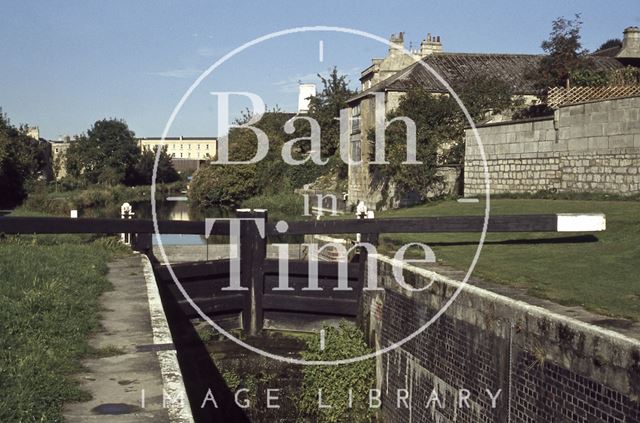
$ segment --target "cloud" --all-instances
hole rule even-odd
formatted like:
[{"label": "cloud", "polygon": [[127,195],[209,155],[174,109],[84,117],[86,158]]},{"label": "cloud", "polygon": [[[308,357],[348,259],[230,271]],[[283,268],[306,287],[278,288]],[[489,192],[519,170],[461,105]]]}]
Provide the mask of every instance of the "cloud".
[{"label": "cloud", "polygon": [[201,74],[202,70],[191,68],[179,68],[177,69],[170,69],[161,71],[149,72],[149,75],[165,77],[172,78],[177,78],[181,79],[194,78]]},{"label": "cloud", "polygon": [[202,46],[197,49],[196,52],[199,56],[204,57],[213,57],[219,54],[220,50],[219,48],[215,48],[206,46]]},{"label": "cloud", "polygon": [[[324,72],[319,72],[302,75],[298,75],[275,82],[272,84],[279,87],[279,91],[285,93],[297,93],[299,83],[313,83],[320,84],[321,82],[318,74],[326,78],[330,71],[322,71]],[[338,75],[346,75],[348,80],[352,83],[358,80],[360,69],[361,68],[356,67],[346,70],[338,69]]]},{"label": "cloud", "polygon": [[285,93],[297,93],[299,83],[319,83],[320,79],[318,78],[317,73],[312,73],[304,75],[299,75],[275,82],[272,84],[279,87],[279,91]]}]

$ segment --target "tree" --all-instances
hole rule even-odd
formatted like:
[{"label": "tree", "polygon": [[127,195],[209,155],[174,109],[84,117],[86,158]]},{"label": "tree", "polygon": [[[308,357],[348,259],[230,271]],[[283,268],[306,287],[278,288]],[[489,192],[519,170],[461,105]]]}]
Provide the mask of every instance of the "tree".
[{"label": "tree", "polygon": [[581,69],[572,72],[571,75],[572,84],[578,86],[605,86],[610,85],[614,86],[635,85],[640,84],[640,68],[629,66],[623,68],[608,70]]},{"label": "tree", "polygon": [[[202,208],[220,205],[236,205],[259,192],[258,181],[264,178],[257,178],[256,164],[243,165],[231,164],[209,164],[200,167],[193,175],[189,188],[189,197],[192,203]],[[232,128],[228,135],[229,161],[249,161],[256,152],[257,144],[255,136],[251,130],[238,128]],[[269,113],[265,113],[260,120],[261,129],[267,129],[270,143],[275,141],[272,135],[273,130],[271,126],[274,122],[269,117]],[[234,123],[238,125],[248,122],[253,116],[247,111]],[[274,175],[266,176],[265,184],[273,180]]]},{"label": "tree", "polygon": [[616,47],[622,47],[622,41],[617,38],[613,38],[615,39],[610,39],[604,42],[597,50],[598,51]]},{"label": "tree", "polygon": [[579,14],[576,14],[573,20],[569,20],[561,16],[552,22],[552,30],[548,39],[542,42],[541,46],[547,55],[541,59],[538,68],[527,74],[527,77],[534,81],[535,87],[542,90],[556,86],[563,86],[567,85],[572,71],[588,66],[588,62],[585,57],[589,51],[582,48],[580,30],[581,30],[582,22]]},{"label": "tree", "polygon": [[[296,120],[293,134],[289,134],[284,131],[285,123],[295,116],[291,113],[284,113],[276,107],[260,116],[260,120],[253,125],[266,133],[269,140],[269,150],[266,156],[256,164],[248,165],[220,165],[214,164],[202,166],[194,175],[189,195],[193,202],[205,206],[212,204],[238,204],[252,195],[271,195],[293,190],[314,181],[322,175],[338,170],[342,178],[346,177],[346,165],[338,160],[339,132],[339,121],[335,119],[339,116],[340,110],[347,107],[347,99],[355,93],[348,88],[346,76],[339,75],[335,67],[326,78],[319,75],[323,85],[321,92],[310,100],[309,117],[316,119],[320,127],[322,140],[321,150],[322,158],[331,161],[326,165],[318,165],[309,160],[303,164],[294,166],[285,163],[281,156],[282,148],[285,142],[310,135],[310,124],[300,119]],[[233,128],[229,134],[229,159],[234,161],[251,159],[256,151],[256,138],[254,133],[248,129]],[[294,160],[302,160],[309,157],[311,147],[310,142],[296,141],[291,153]],[[234,124],[239,125],[247,122],[253,117],[248,110]],[[251,185],[247,180],[248,176],[255,179]]]},{"label": "tree", "polygon": [[[179,175],[173,165],[171,158],[167,152],[167,146],[162,146],[158,160],[155,183],[168,183],[177,181],[179,179]],[[150,184],[153,178],[153,170],[155,163],[157,152],[157,147],[152,150],[147,150],[143,152],[137,165],[136,166],[137,182],[140,184]]]},{"label": "tree", "polygon": [[[340,116],[340,110],[348,107],[347,100],[355,94],[355,91],[349,88],[349,81],[346,75],[340,75],[336,67],[334,67],[326,78],[321,75],[318,75],[322,83],[323,88],[315,97],[311,97],[309,108],[309,116],[315,119],[319,124],[322,134],[322,157],[331,157],[338,154],[340,133],[339,122],[336,118]],[[329,171],[338,173],[338,178],[347,178],[348,166],[340,160],[333,160],[338,165],[331,168],[325,169],[321,169],[316,177]]]},{"label": "tree", "polygon": [[[423,163],[418,165],[402,164],[406,159],[406,132],[405,125],[399,122],[391,124],[386,132],[386,158],[389,164],[385,165],[371,165],[373,172],[380,177],[383,183],[393,182],[398,193],[404,194],[411,193],[417,194],[422,201],[426,200],[434,184],[439,182],[437,167],[440,162],[460,164],[464,159],[464,130],[469,124],[466,117],[455,100],[447,95],[435,96],[418,85],[414,85],[401,99],[397,108],[386,116],[388,120],[402,116],[412,119],[416,125],[416,149],[417,159]],[[514,97],[508,84],[495,78],[486,76],[477,76],[457,84],[453,87],[461,99],[474,122],[482,121],[492,114],[496,114],[519,105],[520,100]],[[375,140],[375,132],[371,131],[368,136],[371,141]]]},{"label": "tree", "polygon": [[108,185],[113,185],[122,183],[129,184],[136,183],[136,167],[141,155],[134,134],[123,120],[111,119],[104,119],[94,123],[87,133],[76,138],[67,151],[67,169],[69,174],[76,177],[80,177],[91,183],[102,183]]},{"label": "tree", "polygon": [[255,166],[251,165],[209,165],[200,167],[194,174],[193,178],[189,186],[189,197],[192,203],[200,207],[205,207],[221,205],[236,205],[256,194],[257,190]]},{"label": "tree", "polygon": [[43,176],[46,168],[46,149],[42,143],[26,135],[24,128],[15,128],[4,116],[0,114],[0,207],[14,207],[27,196],[27,184]]}]

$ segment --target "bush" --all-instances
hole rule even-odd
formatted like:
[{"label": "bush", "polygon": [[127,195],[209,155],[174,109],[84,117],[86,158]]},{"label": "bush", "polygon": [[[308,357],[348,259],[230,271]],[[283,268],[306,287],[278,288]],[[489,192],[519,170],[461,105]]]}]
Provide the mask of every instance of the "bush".
[{"label": "bush", "polygon": [[[150,199],[150,186],[127,187],[123,185],[109,186],[92,186],[82,190],[64,192],[60,193],[50,192],[41,185],[37,185],[23,204],[25,209],[33,211],[56,215],[68,215],[71,209],[82,210],[110,207],[118,208],[121,203]],[[170,184],[156,184],[156,194],[160,197],[183,189],[184,184],[180,182]]]},{"label": "bush", "polygon": [[[346,365],[318,366],[305,366],[303,370],[303,382],[299,408],[303,414],[313,416],[315,422],[370,422],[373,415],[373,410],[369,408],[368,400],[369,392],[375,385],[375,363],[373,359],[369,359]],[[360,330],[345,322],[341,322],[338,328],[332,327],[325,327],[325,350],[320,350],[319,339],[315,338],[308,342],[308,350],[302,353],[302,357],[306,360],[339,360],[367,354],[371,352],[364,340],[363,334]],[[324,404],[331,404],[333,408],[318,408],[318,392],[322,388],[322,400]],[[353,393],[353,405],[349,408],[348,399],[349,388]]]},{"label": "bush", "polygon": [[189,188],[189,197],[193,204],[199,207],[206,207],[214,205],[236,205],[249,198],[257,193],[256,176],[255,167],[250,165],[211,165],[202,167],[195,172]]},{"label": "bush", "polygon": [[279,193],[281,194],[267,195],[263,195],[252,197],[242,203],[242,207],[256,209],[268,209],[268,216],[270,220],[277,219],[288,219],[295,216],[302,216],[304,212],[304,200],[301,195],[289,192]]}]

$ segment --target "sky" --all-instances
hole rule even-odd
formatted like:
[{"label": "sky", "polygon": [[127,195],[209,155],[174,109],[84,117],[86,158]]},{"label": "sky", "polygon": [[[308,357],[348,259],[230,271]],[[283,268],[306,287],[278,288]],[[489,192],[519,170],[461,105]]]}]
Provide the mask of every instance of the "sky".
[{"label": "sky", "polygon": [[[621,38],[624,27],[640,24],[640,1],[622,0],[611,3],[601,1],[454,1],[319,1],[190,1],[135,0],[45,2],[26,0],[4,0],[0,22],[0,106],[14,124],[38,125],[42,137],[49,139],[86,132],[95,121],[104,118],[121,118],[140,137],[160,136],[175,107],[199,75],[227,53],[260,36],[290,28],[306,26],[340,26],[368,32],[387,39],[392,33],[405,32],[405,47],[417,47],[427,33],[440,36],[445,52],[541,53],[540,43],[549,35],[553,18],[581,13],[583,22],[583,46],[592,51],[609,38]],[[360,71],[370,65],[372,57],[384,57],[388,47],[377,41],[350,34],[330,32],[306,32],[282,36],[251,46],[230,58],[208,75],[185,102],[169,131],[170,136],[212,136],[217,134],[217,97],[210,92],[223,91],[250,92],[258,94],[270,108],[277,107],[288,112],[297,110],[297,81],[319,83],[317,73],[325,74],[334,66],[348,76],[355,89]],[[246,97],[236,96],[231,99],[231,117],[250,105]]]}]

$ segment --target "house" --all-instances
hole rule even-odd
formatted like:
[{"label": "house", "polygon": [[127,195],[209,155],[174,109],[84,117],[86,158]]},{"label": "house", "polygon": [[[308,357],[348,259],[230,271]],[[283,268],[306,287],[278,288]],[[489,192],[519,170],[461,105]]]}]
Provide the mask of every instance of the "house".
[{"label": "house", "polygon": [[66,154],[71,142],[70,136],[66,136],[58,140],[52,140],[48,141],[50,146],[50,150],[51,164],[53,171],[55,179],[59,180],[67,175],[66,166]]},{"label": "house", "polygon": [[[525,77],[528,70],[535,69],[544,56],[531,54],[461,53],[450,53],[444,51],[439,37],[429,36],[421,43],[420,49],[405,53],[403,34],[391,36],[389,52],[384,59],[373,59],[372,64],[361,73],[361,92],[348,100],[350,123],[350,143],[349,156],[352,162],[360,162],[349,165],[348,196],[349,205],[364,201],[368,207],[385,207],[411,204],[412,198],[396,199],[395,203],[389,201],[393,196],[393,187],[385,197],[377,177],[370,171],[369,162],[373,154],[374,142],[368,139],[368,135],[375,125],[375,93],[384,93],[385,114],[396,108],[405,92],[411,87],[417,85],[435,95],[448,95],[447,89],[424,65],[430,67],[452,86],[481,77],[499,78],[511,86],[515,95],[523,99],[526,104],[536,104],[539,100],[532,81]],[[637,28],[628,28],[625,32],[625,41],[617,54],[626,57],[622,60],[608,55],[592,55],[592,63],[596,70],[611,70],[621,68],[634,60],[628,57],[629,51],[634,52],[640,41]],[[438,187],[434,195],[451,192],[460,173],[459,166],[443,166],[439,171],[449,185]],[[503,120],[503,115],[491,116],[493,122]]]}]

